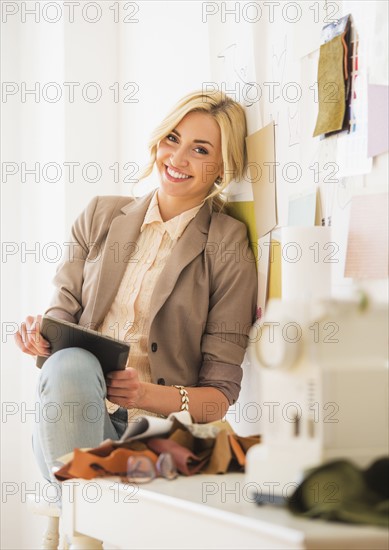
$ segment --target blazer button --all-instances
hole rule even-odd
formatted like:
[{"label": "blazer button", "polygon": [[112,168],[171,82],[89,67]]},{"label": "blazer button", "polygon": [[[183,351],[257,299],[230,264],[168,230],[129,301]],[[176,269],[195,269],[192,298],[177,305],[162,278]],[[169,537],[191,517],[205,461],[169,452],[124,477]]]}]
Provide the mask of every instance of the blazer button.
[{"label": "blazer button", "polygon": [[160,385],[165,385],[165,380],[164,378],[160,378],[157,380],[157,384]]},{"label": "blazer button", "polygon": [[158,348],[158,347],[157,343],[153,342],[151,345],[151,350],[152,352],[156,352]]}]

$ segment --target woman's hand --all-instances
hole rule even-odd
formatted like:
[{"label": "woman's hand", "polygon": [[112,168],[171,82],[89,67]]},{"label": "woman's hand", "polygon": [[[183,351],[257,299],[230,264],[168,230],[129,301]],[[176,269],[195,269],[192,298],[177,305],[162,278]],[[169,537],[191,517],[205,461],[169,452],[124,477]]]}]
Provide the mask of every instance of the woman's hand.
[{"label": "woman's hand", "polygon": [[[137,370],[133,368],[128,368],[122,371],[112,371],[106,375],[107,399],[111,402],[126,408],[138,408],[160,415],[167,416],[173,412],[180,411],[182,402],[180,393],[176,387],[160,385],[153,383],[140,381]],[[189,410],[195,422],[211,422],[223,419],[229,407],[228,399],[221,391],[213,387],[188,387],[187,391],[189,395]]]},{"label": "woman's hand", "polygon": [[125,408],[140,408],[139,402],[140,403],[143,391],[142,388],[142,384],[139,379],[137,370],[133,368],[126,368],[125,370],[119,371],[113,371],[107,374],[106,378],[107,392],[107,396],[108,400]]},{"label": "woman's hand", "polygon": [[42,320],[42,315],[36,316],[28,316],[24,322],[22,322],[19,331],[14,336],[16,344],[24,353],[35,356],[50,356],[50,345],[40,333],[40,328]]}]

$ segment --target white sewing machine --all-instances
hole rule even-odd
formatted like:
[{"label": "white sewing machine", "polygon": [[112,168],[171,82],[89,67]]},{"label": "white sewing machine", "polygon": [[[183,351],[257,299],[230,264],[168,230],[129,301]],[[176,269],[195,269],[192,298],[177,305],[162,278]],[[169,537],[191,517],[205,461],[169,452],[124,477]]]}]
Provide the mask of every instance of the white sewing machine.
[{"label": "white sewing machine", "polygon": [[288,496],[300,480],[304,469],[320,465],[322,462],[337,458],[350,459],[365,468],[372,460],[388,453],[388,315],[387,307],[335,301],[326,301],[308,304],[269,300],[265,317],[261,325],[253,327],[249,352],[250,361],[260,368],[260,401],[262,412],[262,442],[249,450],[247,455],[246,482],[259,484],[263,494],[270,490],[279,496]]}]

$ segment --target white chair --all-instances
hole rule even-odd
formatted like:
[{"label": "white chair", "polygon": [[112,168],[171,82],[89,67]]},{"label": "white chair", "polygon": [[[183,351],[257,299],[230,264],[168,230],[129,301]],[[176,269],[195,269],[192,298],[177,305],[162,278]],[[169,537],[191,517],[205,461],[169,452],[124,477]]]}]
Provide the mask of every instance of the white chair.
[{"label": "white chair", "polygon": [[28,501],[28,509],[34,514],[46,516],[48,521],[46,530],[45,530],[40,548],[42,550],[66,550],[69,548],[64,537],[60,537],[60,519],[61,511],[57,504],[48,502],[42,499],[37,502],[34,495],[27,495]]},{"label": "white chair", "polygon": [[38,503],[33,495],[27,495],[28,501],[28,508],[30,512],[34,514],[46,516],[48,521],[47,526],[42,539],[40,550],[102,550],[103,546],[101,542],[86,536],[81,535],[72,537],[69,545],[67,540],[60,528],[60,521],[61,511],[57,504],[48,502],[42,499]]}]

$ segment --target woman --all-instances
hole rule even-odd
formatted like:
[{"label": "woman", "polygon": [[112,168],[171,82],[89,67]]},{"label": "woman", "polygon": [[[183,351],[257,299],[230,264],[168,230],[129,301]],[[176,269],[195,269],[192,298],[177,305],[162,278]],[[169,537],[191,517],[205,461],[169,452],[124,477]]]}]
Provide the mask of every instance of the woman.
[{"label": "woman", "polygon": [[[42,408],[47,411],[53,402],[57,407],[55,421],[44,414],[34,434],[34,447],[42,472],[47,477],[56,458],[78,447],[95,447],[105,438],[119,439],[130,420],[143,413],[165,416],[182,408],[182,398],[196,422],[210,422],[221,418],[238,397],[242,373],[241,365],[255,313],[257,285],[255,262],[249,246],[246,225],[221,212],[221,193],[233,178],[241,179],[245,165],[245,114],[240,105],[220,92],[207,93],[195,92],[183,98],[155,131],[150,142],[151,159],[142,176],[148,176],[156,165],[160,181],[159,189],[139,199],[120,196],[95,197],[73,224],[71,253],[59,266],[54,280],[56,291],[46,313],[130,342],[131,348],[126,370],[111,372],[105,379],[97,359],[84,349],[72,348],[55,353],[44,363],[37,390]],[[39,334],[40,316],[27,318],[16,336],[17,344],[23,352],[36,356],[50,354],[48,344]],[[115,411],[107,411],[105,398],[117,407]]]}]

